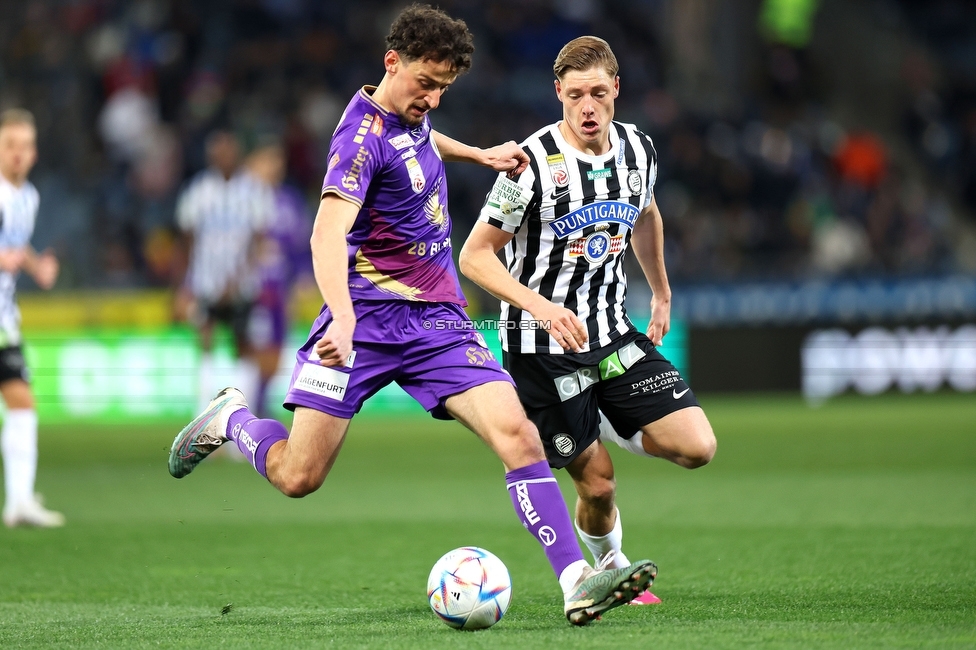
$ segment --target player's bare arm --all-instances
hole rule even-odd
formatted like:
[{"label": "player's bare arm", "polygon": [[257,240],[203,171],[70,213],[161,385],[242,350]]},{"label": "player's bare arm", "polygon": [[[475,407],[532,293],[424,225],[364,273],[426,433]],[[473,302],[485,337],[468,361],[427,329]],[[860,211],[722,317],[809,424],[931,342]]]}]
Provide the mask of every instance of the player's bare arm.
[{"label": "player's bare arm", "polygon": [[648,338],[656,345],[660,345],[670,328],[671,292],[665,266],[663,220],[654,198],[650,204],[643,210],[636,222],[632,232],[631,246],[640,264],[653,295],[650,305],[651,309],[651,317],[647,332]]},{"label": "player's bare arm", "polygon": [[333,321],[315,347],[323,366],[343,366],[352,351],[352,339],[356,324],[356,320],[348,287],[348,266],[346,236],[352,228],[359,211],[358,205],[332,194],[327,194],[321,201],[314,225],[311,240],[314,275],[324,302],[332,313]]},{"label": "player's bare arm", "polygon": [[59,263],[52,249],[47,249],[40,253],[36,252],[30,245],[23,249],[24,259],[22,267],[34,280],[40,288],[47,290],[53,287],[59,273]]},{"label": "player's bare arm", "polygon": [[26,255],[24,249],[20,248],[8,248],[6,249],[0,249],[0,271],[11,273],[17,273],[23,266]]},{"label": "player's bare arm", "polygon": [[512,176],[522,173],[529,164],[529,158],[517,143],[511,141],[486,149],[469,146],[436,131],[432,131],[434,140],[444,162],[469,162],[483,165],[489,167],[495,171],[507,173]]},{"label": "player's bare arm", "polygon": [[549,333],[563,349],[580,352],[587,339],[586,328],[574,312],[554,303],[523,285],[510,275],[497,256],[498,252],[512,239],[514,235],[479,220],[475,225],[460,252],[459,265],[462,273],[494,296],[528,312],[538,321],[550,323]]}]

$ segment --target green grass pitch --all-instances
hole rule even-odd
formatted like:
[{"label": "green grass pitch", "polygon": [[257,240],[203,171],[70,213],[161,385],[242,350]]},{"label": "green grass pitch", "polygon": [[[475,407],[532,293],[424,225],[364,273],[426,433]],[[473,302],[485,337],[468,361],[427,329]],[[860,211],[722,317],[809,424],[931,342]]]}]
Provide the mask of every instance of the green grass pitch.
[{"label": "green grass pitch", "polygon": [[[397,421],[365,418],[355,421],[336,467],[320,491],[302,500],[285,499],[245,465],[219,459],[208,460],[186,479],[174,481],[165,470],[168,447],[179,426],[42,426],[39,485],[51,506],[64,511],[69,524],[61,530],[0,529],[0,647],[341,648],[946,648],[976,648],[976,396],[939,394],[837,399],[813,410],[794,397],[705,397],[703,401],[720,441],[713,464],[692,472],[611,449],[618,467],[618,495],[629,556],[654,558],[661,570],[654,591],[665,600],[661,606],[619,608],[585,629],[572,628],[563,617],[556,582],[536,542],[519,525],[505,490],[501,466],[484,446],[458,425],[414,417]],[[473,633],[450,630],[429,611],[424,593],[428,570],[443,552],[460,545],[483,545],[507,563],[513,578],[513,602],[506,617],[491,630]],[[571,484],[559,473],[565,495],[572,498]]]}]

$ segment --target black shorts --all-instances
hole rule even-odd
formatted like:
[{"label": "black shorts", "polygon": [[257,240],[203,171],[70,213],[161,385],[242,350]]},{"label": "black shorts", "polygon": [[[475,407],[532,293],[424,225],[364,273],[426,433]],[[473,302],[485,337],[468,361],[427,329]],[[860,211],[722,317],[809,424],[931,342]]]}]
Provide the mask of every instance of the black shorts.
[{"label": "black shorts", "polygon": [[0,348],[0,384],[10,380],[19,379],[29,383],[29,373],[25,361],[22,350],[20,345]]},{"label": "black shorts", "polygon": [[251,301],[243,301],[239,300],[214,303],[201,302],[199,311],[205,320],[225,324],[232,330],[235,341],[248,341],[250,315],[255,303]]},{"label": "black shorts", "polygon": [[681,409],[698,405],[697,399],[677,370],[642,332],[631,331],[604,348],[578,354],[503,354],[504,365],[515,381],[520,399],[529,417],[539,429],[549,463],[554,468],[564,468],[599,437],[599,409],[622,438],[629,439],[643,426]]}]

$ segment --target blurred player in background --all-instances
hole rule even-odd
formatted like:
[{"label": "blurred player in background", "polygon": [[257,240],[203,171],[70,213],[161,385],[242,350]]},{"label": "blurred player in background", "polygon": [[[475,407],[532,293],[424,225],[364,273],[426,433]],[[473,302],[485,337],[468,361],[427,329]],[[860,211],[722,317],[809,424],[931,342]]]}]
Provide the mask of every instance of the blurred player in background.
[{"label": "blurred player in background", "polygon": [[272,192],[268,187],[240,168],[240,145],[235,135],[228,131],[217,130],[211,133],[206,140],[206,153],[209,167],[196,175],[180,195],[177,206],[176,221],[186,238],[189,255],[189,263],[182,290],[186,314],[198,329],[201,352],[198,382],[198,399],[205,405],[216,388],[213,384],[214,375],[213,338],[215,326],[221,322],[232,330],[236,362],[235,381],[253,393],[258,385],[258,369],[248,334],[249,318],[261,288],[257,256],[263,232],[267,229],[274,215]]},{"label": "blurred player in background", "polygon": [[[505,464],[507,487],[518,517],[543,548],[564,592],[564,615],[579,626],[641,593],[652,580],[657,568],[646,559],[624,568],[594,571],[584,559],[559,487],[546,461],[538,434],[521,407],[510,379],[470,324],[453,262],[444,160],[478,162],[500,171],[519,172],[525,166],[525,155],[514,142],[486,150],[474,149],[432,131],[428,115],[454,80],[471,66],[472,38],[465,24],[425,5],[405,8],[392,25],[384,58],[385,74],[378,87],[366,86],[352,98],[334,135],[312,242],[316,279],[325,303],[298,358],[285,406],[296,411],[290,435],[279,421],[255,418],[240,391],[229,387],[217,395],[209,407],[177,436],[170,455],[169,471],[179,479],[228,439],[233,440],[258,471],[287,496],[302,497],[320,488],[336,459],[351,420],[368,397],[395,380],[437,419],[456,419],[479,435]],[[375,566],[377,581],[384,580],[384,569]]]},{"label": "blurred player in background", "polygon": [[64,515],[44,508],[34,488],[37,465],[37,413],[21,346],[20,313],[15,301],[16,280],[20,270],[26,271],[42,289],[50,289],[55,283],[59,270],[57,259],[50,250],[38,254],[30,245],[39,203],[39,196],[35,186],[26,179],[37,158],[35,124],[32,114],[23,109],[11,109],[0,113],[0,390],[6,407],[0,439],[4,470],[5,500],[2,517],[6,526],[56,527],[65,524]]},{"label": "blurred player in background", "polygon": [[[514,379],[529,418],[538,426],[551,467],[568,469],[577,489],[576,522],[578,532],[598,562],[625,567],[630,563],[621,550],[622,527],[615,501],[615,470],[601,437],[639,455],[664,458],[689,469],[709,463],[716,449],[715,436],[693,393],[673,365],[655,349],[669,329],[671,293],[664,264],[662,219],[653,194],[657,156],[650,139],[632,125],[613,121],[614,101],[620,88],[616,58],[605,40],[582,36],[563,47],[554,64],[556,94],[563,106],[563,119],[536,132],[523,143],[532,163],[516,180],[500,174],[459,257],[463,273],[502,301],[501,320],[525,325],[522,329],[502,329],[503,363]],[[636,330],[625,313],[626,280],[622,258],[631,244],[653,293],[650,324],[646,335]],[[648,591],[636,600],[648,604],[661,601]],[[545,329],[532,328],[531,320],[545,324]],[[507,267],[496,256],[503,248]]]},{"label": "blurred player in background", "polygon": [[312,225],[304,198],[298,190],[284,183],[286,174],[285,152],[278,143],[262,145],[249,156],[246,166],[251,174],[270,188],[273,193],[274,215],[259,245],[257,257],[261,283],[260,292],[250,316],[249,337],[259,369],[259,384],[252,402],[257,416],[266,417],[268,413],[267,389],[278,368],[282,347],[287,336],[289,300],[292,286],[304,278],[314,284],[310,245]]}]

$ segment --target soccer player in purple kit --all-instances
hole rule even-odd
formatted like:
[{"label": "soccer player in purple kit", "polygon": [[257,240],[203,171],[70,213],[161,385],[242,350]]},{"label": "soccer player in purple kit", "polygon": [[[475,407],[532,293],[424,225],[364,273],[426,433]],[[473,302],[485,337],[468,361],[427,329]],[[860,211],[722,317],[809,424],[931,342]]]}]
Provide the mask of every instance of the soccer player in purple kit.
[{"label": "soccer player in purple kit", "polygon": [[179,479],[187,474],[207,455],[229,440],[235,442],[256,470],[287,496],[302,497],[318,489],[334,464],[352,418],[368,397],[394,380],[438,419],[456,419],[483,439],[505,465],[507,485],[517,516],[542,546],[563,590],[565,615],[575,625],[585,625],[609,609],[628,602],[652,583],[657,567],[646,559],[623,568],[594,570],[584,559],[563,497],[549,467],[535,426],[526,418],[511,381],[478,334],[471,330],[451,253],[451,222],[447,209],[447,186],[443,160],[476,162],[500,171],[522,172],[528,159],[514,141],[481,151],[432,131],[427,113],[437,107],[444,92],[470,65],[473,38],[464,23],[426,5],[412,5],[401,12],[391,27],[381,84],[362,88],[348,104],[334,136],[311,242],[316,280],[325,303],[305,345],[299,350],[285,406],[296,411],[290,433],[276,420],[255,418],[239,390],[226,388],[174,440],[169,459],[169,472]]},{"label": "soccer player in purple kit", "polygon": [[258,147],[249,157],[246,166],[251,174],[270,188],[273,194],[274,214],[261,238],[256,257],[261,286],[249,318],[248,331],[259,373],[259,381],[256,394],[252,402],[256,415],[264,418],[267,414],[267,390],[279,366],[281,351],[287,335],[288,323],[287,308],[292,286],[302,278],[312,276],[312,263],[309,242],[312,224],[305,199],[297,189],[285,183],[286,168],[285,153],[280,143],[270,142]]}]

